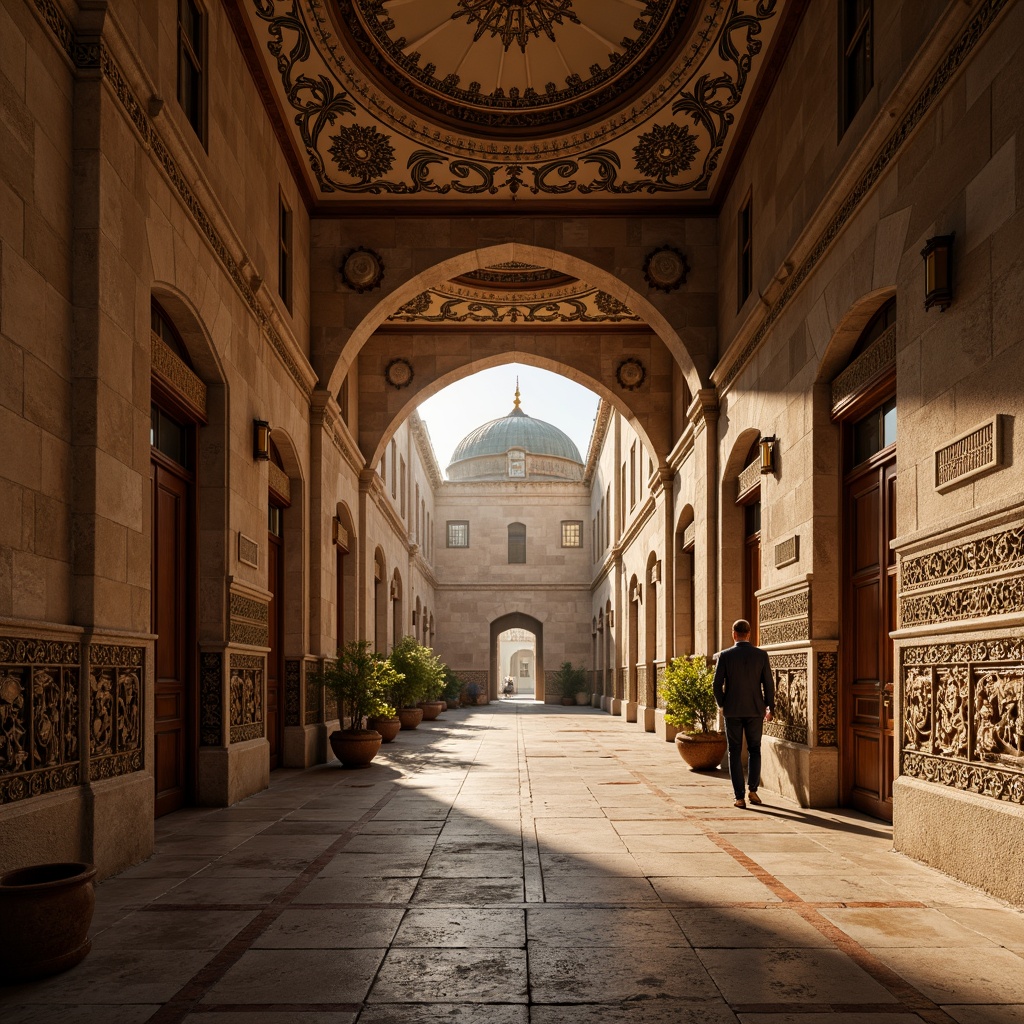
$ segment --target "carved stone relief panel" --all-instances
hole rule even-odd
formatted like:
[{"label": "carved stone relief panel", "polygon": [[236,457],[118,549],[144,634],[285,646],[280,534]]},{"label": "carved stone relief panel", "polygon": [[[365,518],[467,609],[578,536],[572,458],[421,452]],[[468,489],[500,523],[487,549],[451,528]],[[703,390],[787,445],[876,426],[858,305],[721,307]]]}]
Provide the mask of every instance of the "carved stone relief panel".
[{"label": "carved stone relief panel", "polygon": [[241,594],[232,592],[229,596],[230,620],[229,638],[232,643],[265,647],[269,645],[269,604]]},{"label": "carved stone relief panel", "polygon": [[222,744],[223,712],[223,655],[218,652],[203,652],[200,657],[199,729],[201,746],[218,746]]},{"label": "carved stone relief panel", "polygon": [[11,802],[78,785],[80,756],[78,746],[79,711],[80,643],[26,638],[0,637],[0,804]]},{"label": "carved stone relief panel", "polygon": [[323,687],[317,676],[317,663],[311,659],[307,659],[305,666],[305,712],[304,720],[307,725],[322,723],[325,719],[324,714]]},{"label": "carved stone relief panel", "polygon": [[834,652],[820,650],[817,654],[817,672],[816,676],[817,746],[837,746],[838,666],[838,655]]},{"label": "carved stone relief panel", "polygon": [[89,777],[94,781],[143,770],[143,707],[145,647],[126,645],[92,644],[89,648],[89,725],[90,747]]},{"label": "carved stone relief panel", "polygon": [[901,730],[903,774],[1024,805],[1024,640],[1010,638],[966,643],[940,644],[905,648],[901,655],[902,717]]},{"label": "carved stone relief panel", "polygon": [[808,722],[807,710],[808,706],[808,656],[804,653],[770,655],[770,662],[775,681],[775,705],[772,722],[765,724],[765,734],[803,744],[807,744]]},{"label": "carved stone relief panel", "polygon": [[230,738],[232,743],[264,737],[264,657],[231,653],[230,658]]},{"label": "carved stone relief panel", "polygon": [[763,645],[768,645],[806,640],[809,636],[809,611],[810,595],[809,588],[805,588],[782,596],[762,599],[759,604],[759,642]]},{"label": "carved stone relief panel", "polygon": [[301,724],[300,712],[301,708],[301,661],[294,659],[286,659],[284,668],[285,682],[284,713],[284,726],[297,726]]}]

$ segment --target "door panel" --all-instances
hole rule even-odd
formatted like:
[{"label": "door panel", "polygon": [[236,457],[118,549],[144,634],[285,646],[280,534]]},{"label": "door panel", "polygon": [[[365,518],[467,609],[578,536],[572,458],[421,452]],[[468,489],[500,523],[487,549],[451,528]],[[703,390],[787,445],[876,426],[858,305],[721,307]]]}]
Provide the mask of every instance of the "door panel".
[{"label": "door panel", "polygon": [[188,794],[190,776],[188,623],[187,610],[190,505],[189,483],[161,465],[155,462],[152,467],[153,502],[152,613],[153,632],[157,634],[155,645],[154,721],[155,731],[155,813],[158,817],[184,805]]},{"label": "door panel", "polygon": [[282,727],[282,696],[281,689],[283,678],[282,622],[283,582],[283,545],[280,537],[270,532],[268,536],[268,589],[271,595],[268,611],[269,642],[270,651],[267,658],[266,728],[270,749],[270,769],[275,769],[281,765]]}]

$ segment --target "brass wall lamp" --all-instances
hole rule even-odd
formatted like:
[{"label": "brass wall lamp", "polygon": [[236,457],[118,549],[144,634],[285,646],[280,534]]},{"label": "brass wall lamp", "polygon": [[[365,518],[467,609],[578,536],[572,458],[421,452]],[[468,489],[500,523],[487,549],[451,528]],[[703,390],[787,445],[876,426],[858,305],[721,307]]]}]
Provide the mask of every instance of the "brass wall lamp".
[{"label": "brass wall lamp", "polygon": [[270,426],[267,421],[259,419],[253,419],[253,457],[255,461],[270,461]]},{"label": "brass wall lamp", "polygon": [[937,305],[942,312],[953,302],[952,250],[955,233],[946,234],[927,239],[925,247],[921,252],[925,265],[925,310]]}]

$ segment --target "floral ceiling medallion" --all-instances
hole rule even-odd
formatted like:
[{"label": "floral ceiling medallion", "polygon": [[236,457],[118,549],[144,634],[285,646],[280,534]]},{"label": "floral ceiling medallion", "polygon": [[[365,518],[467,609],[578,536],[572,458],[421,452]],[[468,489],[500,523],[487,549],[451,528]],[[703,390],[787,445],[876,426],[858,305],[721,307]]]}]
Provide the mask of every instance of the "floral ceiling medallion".
[{"label": "floral ceiling medallion", "polygon": [[373,250],[363,247],[358,247],[347,252],[342,259],[340,270],[344,283],[359,294],[379,287],[384,275],[384,264],[380,256]]},{"label": "floral ceiling medallion", "polygon": [[616,378],[622,390],[634,391],[639,389],[646,379],[646,369],[641,361],[632,356],[619,363],[616,372]]},{"label": "floral ceiling medallion", "polygon": [[472,41],[477,42],[488,30],[492,36],[499,36],[505,50],[515,41],[524,53],[530,36],[538,36],[543,32],[553,43],[555,39],[553,27],[562,24],[563,17],[575,24],[580,24],[579,18],[572,10],[572,0],[466,0],[456,0],[460,9],[452,15],[453,21],[465,16],[469,22],[477,25]]},{"label": "floral ceiling medallion", "polygon": [[690,269],[686,256],[673,246],[665,245],[652,250],[646,257],[643,269],[645,279],[650,287],[661,291],[670,292],[684,284]]},{"label": "floral ceiling medallion", "polygon": [[403,357],[398,357],[390,361],[385,368],[384,378],[390,386],[399,389],[409,386],[413,380],[414,374],[411,363]]}]

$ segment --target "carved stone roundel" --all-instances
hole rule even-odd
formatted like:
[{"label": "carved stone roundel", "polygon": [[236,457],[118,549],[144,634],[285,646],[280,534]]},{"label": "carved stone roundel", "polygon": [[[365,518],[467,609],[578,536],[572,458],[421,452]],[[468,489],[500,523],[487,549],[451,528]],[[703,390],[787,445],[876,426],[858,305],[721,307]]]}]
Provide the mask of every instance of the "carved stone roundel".
[{"label": "carved stone roundel", "polygon": [[390,361],[385,368],[385,378],[388,384],[398,389],[408,386],[412,381],[414,375],[412,366],[408,360],[400,357]]},{"label": "carved stone roundel", "polygon": [[680,287],[685,281],[690,268],[685,255],[673,246],[665,245],[651,251],[646,258],[644,266],[644,276],[649,286],[655,289],[668,292]]},{"label": "carved stone roundel", "polygon": [[646,379],[646,371],[644,365],[637,359],[631,357],[621,362],[616,370],[616,377],[619,384],[623,389],[632,391],[638,389]]},{"label": "carved stone roundel", "polygon": [[384,275],[384,264],[380,256],[373,250],[363,247],[358,247],[347,252],[342,260],[340,271],[345,284],[357,292],[362,293],[379,287]]}]

